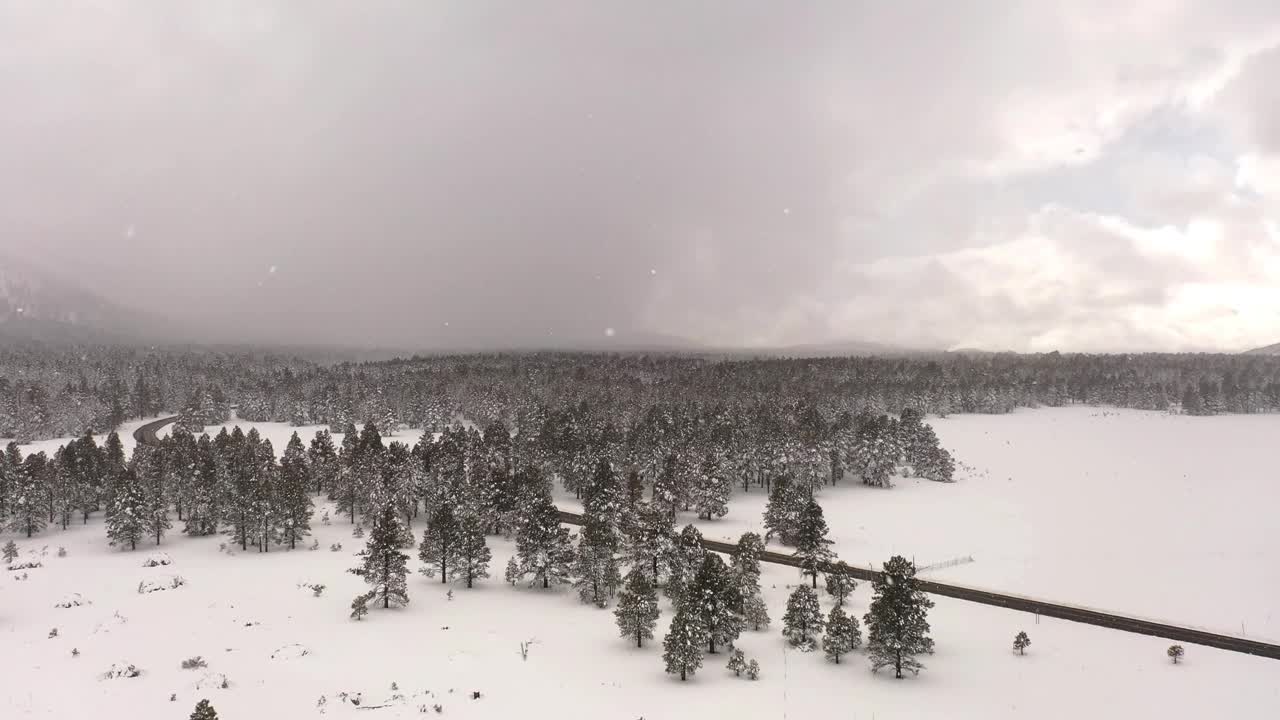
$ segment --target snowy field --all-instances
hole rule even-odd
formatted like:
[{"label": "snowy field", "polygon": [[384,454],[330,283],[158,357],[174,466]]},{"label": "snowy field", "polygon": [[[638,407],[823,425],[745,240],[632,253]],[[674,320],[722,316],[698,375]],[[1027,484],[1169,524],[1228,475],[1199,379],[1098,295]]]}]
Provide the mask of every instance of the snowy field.
[{"label": "snowy field", "polygon": [[[107,547],[100,521],[19,541],[25,559],[45,548],[44,567],[0,578],[0,718],[186,718],[198,698],[209,697],[222,718],[300,718],[324,716],[380,718],[433,716],[465,718],[820,718],[1271,718],[1280,716],[1280,662],[1187,645],[1186,661],[1175,668],[1163,654],[1169,642],[940,598],[930,617],[938,650],[919,677],[895,681],[890,673],[872,674],[860,653],[836,667],[821,656],[786,650],[779,623],[794,570],[768,566],[761,581],[775,626],[765,633],[745,632],[739,645],[763,667],[760,682],[737,679],[725,669],[726,655],[708,656],[702,670],[686,684],[662,673],[659,641],[640,649],[618,637],[611,612],[579,604],[569,590],[514,589],[499,578],[513,546],[494,538],[493,578],[471,591],[413,576],[408,608],[372,611],[363,623],[347,619],[350,600],[365,587],[347,572],[361,543],[341,519],[323,527],[316,514],[317,551],[219,553],[220,538],[166,537],[161,547],[173,565],[142,568],[154,546],[130,554]],[[880,562],[893,551],[915,556],[920,564],[971,554],[975,562],[932,573],[932,577],[1199,624],[1229,632],[1242,619],[1249,635],[1277,634],[1267,606],[1279,593],[1280,544],[1266,532],[1277,497],[1272,461],[1280,417],[1181,418],[1141,412],[1074,408],[934,420],[941,439],[968,468],[951,486],[903,480],[893,491],[844,486],[824,491],[822,501],[841,553],[852,562]],[[703,525],[709,535],[731,537],[758,522],[763,496],[735,496],[728,518]],[[181,587],[140,595],[140,581],[183,577]],[[279,452],[292,427],[256,424]],[[1008,644],[1019,629],[1033,639],[1026,657],[1012,655]],[[101,679],[112,664],[142,668],[137,678]],[[868,586],[858,587],[852,609],[860,617],[871,598]],[[383,709],[367,709],[388,700],[394,681],[405,699]],[[182,670],[182,659],[203,655],[206,669]],[[77,592],[89,605],[54,607]],[[361,711],[339,697],[361,693]],[[299,583],[326,584],[320,598]],[[521,641],[533,641],[525,661],[518,652]],[[660,630],[671,616],[664,600]]]}]

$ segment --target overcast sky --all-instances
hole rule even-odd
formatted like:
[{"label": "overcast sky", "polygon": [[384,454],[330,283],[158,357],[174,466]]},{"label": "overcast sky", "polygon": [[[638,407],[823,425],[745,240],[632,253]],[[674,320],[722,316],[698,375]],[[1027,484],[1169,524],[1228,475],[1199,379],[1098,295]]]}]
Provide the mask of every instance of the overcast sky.
[{"label": "overcast sky", "polygon": [[0,0],[0,250],[34,260],[118,303],[169,311],[212,339],[513,346],[611,336],[618,342],[670,334],[713,344],[756,345],[859,339],[922,346],[1033,350],[1236,349],[1280,341],[1280,8],[1276,0],[780,2],[220,0],[216,2]]}]

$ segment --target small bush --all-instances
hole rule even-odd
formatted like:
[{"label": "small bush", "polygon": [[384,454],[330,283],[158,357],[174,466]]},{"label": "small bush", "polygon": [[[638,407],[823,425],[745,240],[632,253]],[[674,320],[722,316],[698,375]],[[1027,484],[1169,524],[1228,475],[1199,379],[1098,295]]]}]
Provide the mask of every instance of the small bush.
[{"label": "small bush", "polygon": [[132,664],[122,662],[113,664],[103,675],[104,679],[131,678],[135,678],[141,675],[143,671]]},{"label": "small bush", "polygon": [[342,550],[342,543],[334,543],[330,545],[330,551],[334,552],[338,552]]},{"label": "small bush", "polygon": [[165,553],[159,551],[148,556],[144,561],[142,566],[147,568],[161,566],[165,566],[173,564],[172,558]]},{"label": "small bush", "polygon": [[66,547],[60,546],[57,552],[57,557],[61,558],[65,558],[67,555]]},{"label": "small bush", "polygon": [[204,668],[207,668],[207,663],[201,656],[197,655],[184,660],[181,663],[181,668],[185,670]]},{"label": "small bush", "polygon": [[16,571],[41,568],[43,566],[41,562],[37,560],[26,560],[8,565],[7,569],[10,571]]}]

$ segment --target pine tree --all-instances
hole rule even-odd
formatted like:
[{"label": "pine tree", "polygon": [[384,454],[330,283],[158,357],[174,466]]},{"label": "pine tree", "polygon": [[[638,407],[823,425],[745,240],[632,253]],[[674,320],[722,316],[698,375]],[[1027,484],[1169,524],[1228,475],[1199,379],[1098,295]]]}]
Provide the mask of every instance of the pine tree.
[{"label": "pine tree", "polygon": [[699,530],[693,524],[688,524],[681,531],[672,550],[668,563],[669,573],[665,591],[666,596],[674,602],[679,602],[688,584],[702,564],[706,551],[702,543],[703,538]]},{"label": "pine tree", "polygon": [[616,539],[605,518],[592,513],[587,513],[581,534],[573,569],[574,580],[573,584],[582,602],[594,604],[601,608],[606,607],[609,599],[622,581],[616,557]]},{"label": "pine tree", "polygon": [[455,565],[454,557],[459,541],[459,524],[455,515],[453,505],[448,500],[439,503],[434,509],[428,521],[419,550],[420,572],[429,577],[434,577],[438,571],[442,584],[447,582],[449,572]]},{"label": "pine tree", "polygon": [[164,533],[172,527],[168,516],[169,505],[164,486],[165,470],[164,458],[161,451],[142,446],[142,450],[135,450],[134,457],[138,482],[142,490],[144,498],[142,513],[144,526],[148,535],[155,538],[155,543],[159,545]]},{"label": "pine tree", "polygon": [[682,598],[682,604],[690,604],[707,632],[708,653],[715,654],[718,646],[731,646],[739,637],[743,620],[737,610],[742,604],[740,592],[731,573],[718,554],[706,553],[702,563]]},{"label": "pine tree", "polygon": [[365,550],[359,554],[363,559],[361,567],[352,569],[352,573],[361,577],[372,587],[373,599],[382,599],[384,608],[388,608],[393,601],[400,606],[408,603],[406,580],[408,556],[398,551],[403,535],[403,531],[398,515],[393,507],[387,505],[375,518]]},{"label": "pine tree", "polygon": [[868,646],[873,670],[893,665],[896,678],[901,678],[904,668],[916,674],[924,667],[916,658],[917,654],[932,652],[933,643],[928,634],[927,610],[933,606],[932,601],[917,589],[914,566],[902,556],[895,556],[885,563],[882,573],[873,582],[874,596],[869,610],[864,619],[868,633]]},{"label": "pine tree", "polygon": [[492,554],[487,545],[483,523],[475,513],[465,511],[458,524],[456,547],[451,559],[454,580],[464,580],[467,588],[472,588],[475,580],[489,578],[488,567]]},{"label": "pine tree", "polygon": [[189,720],[219,720],[216,711],[207,699],[202,699],[196,705],[193,711],[189,717]]},{"label": "pine tree", "polygon": [[522,572],[515,556],[512,556],[507,563],[504,574],[504,580],[508,583],[514,586],[522,576]]},{"label": "pine tree", "polygon": [[731,492],[732,484],[722,469],[720,458],[716,452],[711,452],[706,458],[699,469],[692,491],[692,500],[699,516],[706,520],[722,517],[728,513],[728,502]]},{"label": "pine tree", "polygon": [[18,456],[16,444],[10,443],[10,449],[14,454],[8,458],[11,473],[16,474],[16,484],[10,504],[11,508],[10,529],[15,532],[22,533],[29,538],[45,529],[47,522],[46,508],[42,500],[45,493],[45,488],[42,482],[45,462],[43,453],[34,453],[18,464],[14,461]]},{"label": "pine tree", "polygon": [[746,672],[749,679],[754,681],[759,679],[760,669],[758,662],[753,658],[748,664]]},{"label": "pine tree", "polygon": [[745,616],[746,612],[745,604],[750,596],[760,594],[759,580],[760,574],[760,557],[764,549],[763,543],[757,533],[747,532],[740,537],[731,558],[731,568],[739,594],[740,604],[737,611]]},{"label": "pine tree", "polygon": [[213,444],[208,435],[202,435],[196,443],[194,476],[190,485],[190,496],[186,505],[186,514],[184,530],[188,535],[199,536],[215,534],[221,521],[225,497],[225,467],[220,463]]},{"label": "pine tree", "polygon": [[643,640],[652,638],[655,625],[660,613],[655,586],[649,581],[647,573],[643,569],[635,568],[628,573],[625,586],[619,596],[618,605],[614,612],[617,624],[622,637],[635,639],[638,648],[643,647]]},{"label": "pine tree", "polygon": [[670,674],[679,674],[683,682],[701,667],[703,659],[703,650],[706,643],[706,630],[692,609],[683,604],[677,610],[671,622],[668,633],[664,639],[664,659],[666,672]]},{"label": "pine tree", "polygon": [[643,569],[650,573],[651,583],[656,587],[660,581],[660,573],[666,567],[675,543],[675,533],[670,521],[669,514],[649,504],[641,503],[624,523],[623,558],[632,569]]},{"label": "pine tree", "polygon": [[19,550],[16,544],[13,540],[9,540],[3,547],[3,550],[0,552],[6,565],[12,564],[14,560],[19,554]]},{"label": "pine tree", "polygon": [[570,532],[561,526],[558,512],[547,494],[542,494],[528,511],[518,531],[516,540],[522,575],[532,575],[531,585],[540,581],[545,589],[552,583],[561,584],[569,582],[574,555]]},{"label": "pine tree", "polygon": [[322,429],[317,431],[307,450],[307,462],[311,479],[314,484],[316,494],[321,494],[327,491],[332,493],[336,488],[336,481],[339,470],[337,453],[332,437],[328,429]]},{"label": "pine tree", "polygon": [[837,606],[842,606],[856,588],[856,582],[850,572],[850,568],[841,560],[826,574],[826,592],[834,598]]},{"label": "pine tree", "polygon": [[290,438],[280,462],[278,495],[279,503],[279,516],[282,542],[287,542],[291,550],[295,549],[297,542],[310,534],[310,520],[313,513],[312,501],[308,494],[311,485],[305,449],[301,440],[296,432]]},{"label": "pine tree", "polygon": [[800,585],[793,592],[789,598],[783,620],[784,625],[783,634],[791,645],[799,647],[807,651],[812,649],[816,636],[822,632],[823,620],[817,595],[810,586]]},{"label": "pine tree", "polygon": [[744,619],[746,624],[751,626],[754,631],[759,631],[768,627],[771,621],[765,603],[759,589],[744,598]]},{"label": "pine tree", "polygon": [[799,518],[796,537],[796,556],[801,559],[801,574],[812,577],[812,587],[817,589],[817,576],[834,557],[829,547],[832,543],[827,537],[828,530],[821,507],[811,496],[804,506]]},{"label": "pine tree", "polygon": [[800,513],[809,497],[808,492],[801,484],[797,483],[788,474],[774,479],[770,492],[763,520],[766,531],[764,540],[766,545],[771,538],[776,537],[785,544],[794,544],[798,530]]},{"label": "pine tree", "polygon": [[840,605],[835,605],[826,620],[826,634],[823,639],[823,646],[827,659],[839,664],[841,656],[850,652],[861,645],[861,632],[856,619],[846,614]]},{"label": "pine tree", "polygon": [[147,498],[133,469],[126,469],[116,481],[113,490],[113,504],[107,518],[107,532],[111,545],[128,544],[131,550],[136,550],[137,543],[146,536],[145,514]]},{"label": "pine tree", "polygon": [[1185,654],[1184,648],[1180,645],[1175,644],[1170,646],[1167,650],[1167,655],[1176,666],[1179,662]]},{"label": "pine tree", "polygon": [[740,648],[735,648],[732,652],[726,667],[734,673],[735,677],[740,677],[742,673],[747,669],[747,663],[744,654]]},{"label": "pine tree", "polygon": [[1013,649],[1017,651],[1019,655],[1023,655],[1025,653],[1025,649],[1031,644],[1029,637],[1025,631],[1019,631],[1015,637],[1013,643]]}]

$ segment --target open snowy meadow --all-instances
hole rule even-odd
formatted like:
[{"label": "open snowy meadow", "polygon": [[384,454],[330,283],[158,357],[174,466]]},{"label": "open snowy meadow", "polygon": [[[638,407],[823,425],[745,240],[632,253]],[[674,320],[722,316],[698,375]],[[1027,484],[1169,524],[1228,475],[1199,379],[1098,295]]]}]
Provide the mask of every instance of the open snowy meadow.
[{"label": "open snowy meadow", "polygon": [[[942,598],[929,615],[937,648],[919,677],[873,674],[861,652],[839,664],[788,648],[780,633],[780,619],[797,571],[766,565],[761,582],[774,624],[767,632],[744,632],[738,645],[763,668],[758,682],[736,677],[724,667],[728,654],[707,655],[703,668],[685,684],[663,672],[660,641],[671,614],[665,599],[656,640],[639,649],[618,636],[612,612],[580,604],[571,590],[512,587],[500,579],[514,544],[492,537],[491,578],[470,589],[412,574],[405,609],[375,609],[360,623],[349,619],[350,600],[366,586],[348,572],[363,545],[346,520],[318,505],[313,527],[317,550],[220,552],[224,538],[187,538],[176,532],[133,553],[108,547],[100,519],[27,539],[13,536],[26,560],[43,566],[0,577],[0,718],[185,719],[198,699],[209,698],[222,718],[372,717],[664,719],[673,718],[1272,718],[1280,716],[1280,662],[1188,645],[1185,661],[1174,667],[1165,656],[1166,641]],[[953,485],[899,478],[892,491],[841,484],[820,495],[839,555],[852,564],[880,563],[895,552],[914,557],[921,568],[963,557],[960,563],[922,576],[1265,638],[1280,638],[1280,550],[1273,513],[1280,502],[1274,467],[1280,416],[1186,417],[1096,408],[1023,410],[1007,416],[960,416],[930,420],[960,465]],[[699,524],[707,537],[734,539],[746,529],[759,529],[764,493],[735,494],[727,518]],[[293,428],[273,423],[239,423],[258,428],[280,453]],[[860,584],[851,602],[858,617],[867,610],[871,588]],[[1033,642],[1023,658],[1009,648],[1019,629]],[[418,436],[407,432],[387,439],[414,443]],[[197,655],[204,665],[185,670],[181,664]]]}]

